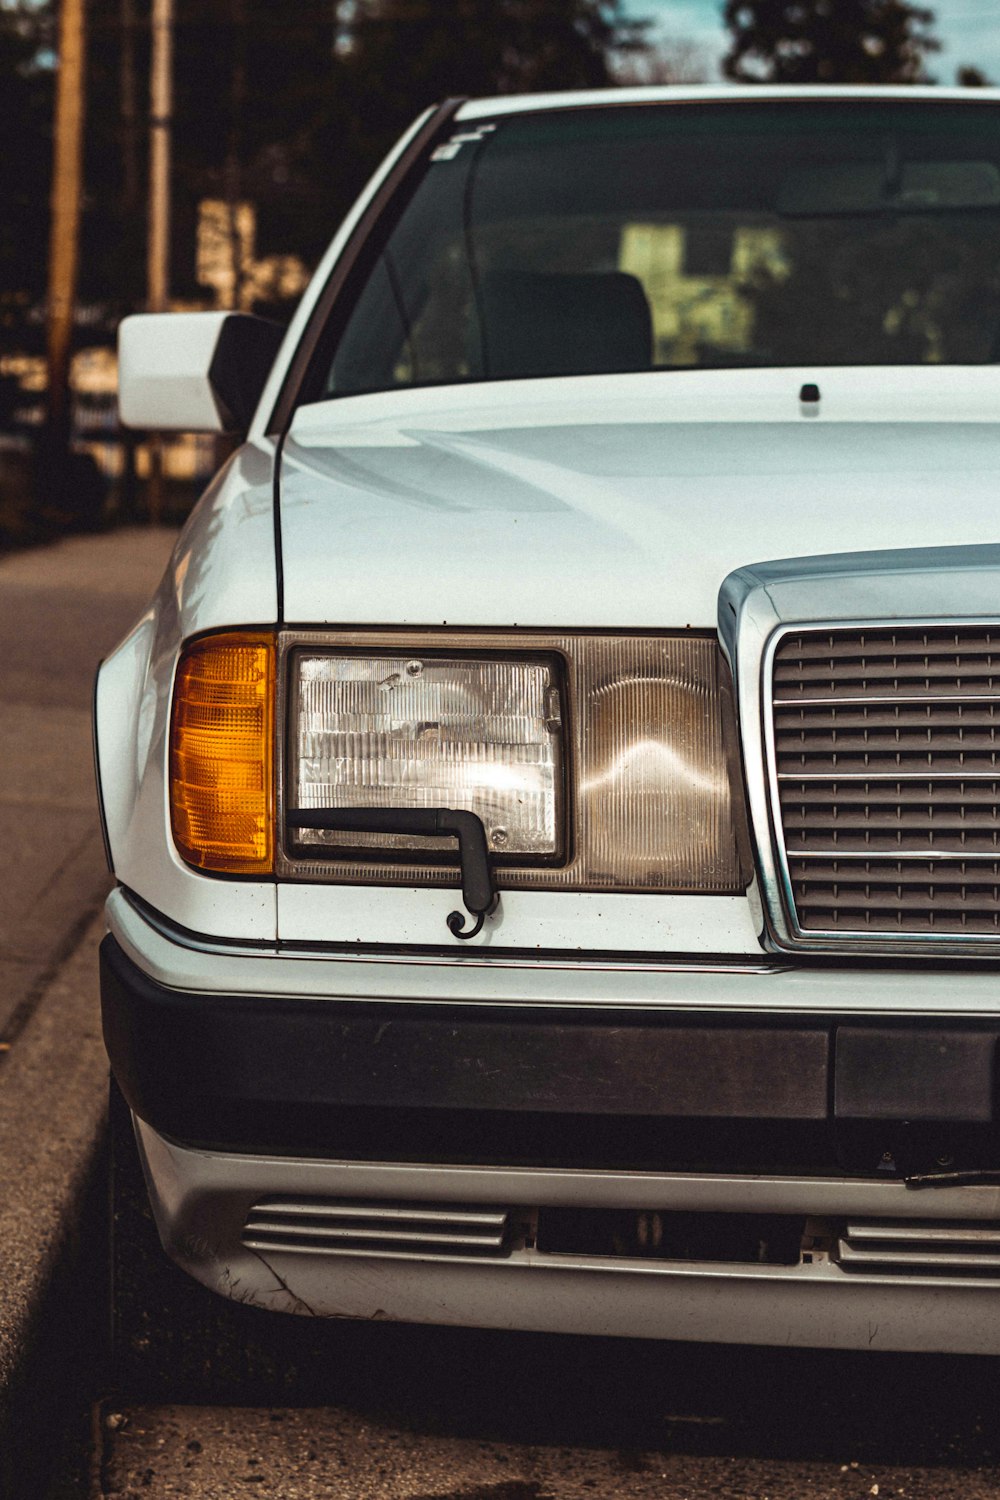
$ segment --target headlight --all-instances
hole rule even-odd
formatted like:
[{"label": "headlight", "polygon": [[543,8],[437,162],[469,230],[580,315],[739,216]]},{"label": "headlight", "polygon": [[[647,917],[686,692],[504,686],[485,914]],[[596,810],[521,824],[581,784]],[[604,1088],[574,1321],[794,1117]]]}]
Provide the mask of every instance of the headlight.
[{"label": "headlight", "polygon": [[[747,885],[742,795],[727,763],[718,645],[709,635],[613,636],[542,632],[412,632],[401,649],[398,632],[321,633],[225,632],[190,643],[178,664],[170,726],[170,817],[175,844],[185,861],[208,872],[305,880],[447,885],[456,883],[454,840],[285,828],[282,842],[277,808],[464,809],[481,820],[501,889],[738,892]],[[276,698],[283,732],[276,736]]]},{"label": "headlight", "polygon": [[[555,663],[544,659],[474,659],[425,653],[330,655],[299,651],[292,656],[289,788],[290,804],[299,808],[447,808],[470,811],[480,818],[493,854],[522,861],[558,857],[563,841],[561,700]],[[453,840],[412,840],[403,836],[300,830],[295,843],[304,848],[405,850],[433,854],[439,849],[454,862]]]},{"label": "headlight", "polygon": [[[713,635],[632,636],[534,631],[480,632],[447,630],[407,632],[379,631],[282,633],[282,683],[288,719],[278,791],[286,809],[450,808],[471,811],[482,820],[501,889],[739,892],[747,886],[742,791],[728,764],[719,646]],[[280,878],[380,884],[455,884],[455,842],[288,827],[276,860]]]},{"label": "headlight", "polygon": [[271,632],[218,634],[195,641],[183,651],[177,670],[171,716],[170,743],[170,804],[173,838],[186,862],[209,871],[248,875],[271,875],[274,867],[274,718],[275,638]]}]

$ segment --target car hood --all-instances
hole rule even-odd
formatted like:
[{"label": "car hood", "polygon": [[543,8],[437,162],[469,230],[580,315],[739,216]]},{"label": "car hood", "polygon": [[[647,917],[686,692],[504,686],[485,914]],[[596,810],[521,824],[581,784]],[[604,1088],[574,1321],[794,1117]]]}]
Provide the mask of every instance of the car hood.
[{"label": "car hood", "polygon": [[[774,558],[997,541],[1000,486],[1000,382],[993,371],[734,371],[534,381],[357,397],[302,407],[284,445],[280,487],[285,619],[300,623],[571,627],[712,628],[720,583],[734,568]],[[805,379],[820,386],[820,404],[799,402]]]}]

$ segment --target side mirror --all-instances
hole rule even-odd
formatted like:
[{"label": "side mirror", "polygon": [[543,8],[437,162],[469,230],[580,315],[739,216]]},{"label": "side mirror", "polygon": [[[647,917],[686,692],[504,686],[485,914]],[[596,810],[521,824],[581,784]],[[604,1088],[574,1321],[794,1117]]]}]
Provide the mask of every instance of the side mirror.
[{"label": "side mirror", "polygon": [[124,318],[119,328],[119,417],[125,427],[165,431],[242,433],[248,429],[285,331],[283,325],[244,313],[193,313],[139,314]]}]

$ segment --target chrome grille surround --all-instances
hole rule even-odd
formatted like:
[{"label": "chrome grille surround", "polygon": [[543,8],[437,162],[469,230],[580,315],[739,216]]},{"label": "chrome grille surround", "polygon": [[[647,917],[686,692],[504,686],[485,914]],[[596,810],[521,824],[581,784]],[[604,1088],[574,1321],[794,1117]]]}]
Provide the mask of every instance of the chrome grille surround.
[{"label": "chrome grille surround", "polygon": [[775,869],[791,946],[897,952],[905,945],[920,951],[995,952],[1000,938],[1000,621],[939,619],[843,621],[782,625],[769,637],[762,660],[763,732]]}]

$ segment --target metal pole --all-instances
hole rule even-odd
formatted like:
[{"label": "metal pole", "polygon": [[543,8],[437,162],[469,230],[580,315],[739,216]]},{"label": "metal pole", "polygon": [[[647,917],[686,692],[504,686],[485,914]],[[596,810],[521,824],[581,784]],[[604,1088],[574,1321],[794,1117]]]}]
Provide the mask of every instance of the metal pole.
[{"label": "metal pole", "polygon": [[[170,270],[170,183],[172,96],[173,0],[153,0],[151,22],[150,144],[149,221],[147,268],[148,284],[148,307],[151,312],[164,312],[168,306]],[[152,435],[149,446],[149,520],[151,525],[159,524],[163,511],[164,493],[162,445],[158,435]]]},{"label": "metal pole", "polygon": [[47,353],[47,417],[40,468],[41,480],[54,492],[44,498],[59,506],[69,500],[68,471],[71,431],[69,380],[78,267],[85,95],[85,0],[62,0],[59,18],[58,62],[49,257]]}]

